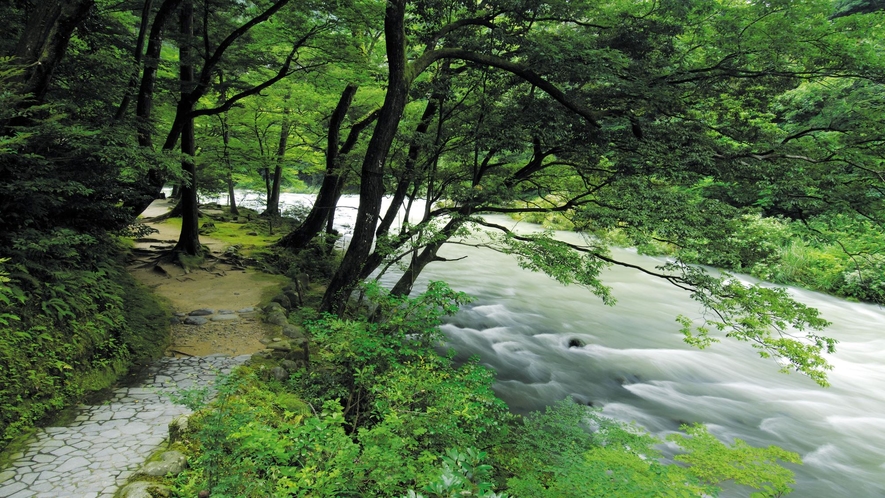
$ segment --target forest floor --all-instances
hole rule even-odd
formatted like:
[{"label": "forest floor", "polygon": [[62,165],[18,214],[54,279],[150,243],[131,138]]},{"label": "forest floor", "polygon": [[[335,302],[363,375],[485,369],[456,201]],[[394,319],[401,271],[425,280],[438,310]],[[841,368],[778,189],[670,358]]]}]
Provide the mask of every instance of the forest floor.
[{"label": "forest floor", "polygon": [[[224,354],[234,356],[254,353],[266,348],[260,341],[268,332],[267,325],[261,322],[258,305],[266,301],[286,283],[286,277],[271,275],[226,262],[221,256],[228,247],[224,242],[205,235],[200,236],[201,243],[210,251],[211,256],[202,264],[187,271],[180,266],[169,263],[155,265],[156,259],[175,245],[179,235],[179,227],[172,223],[150,221],[172,209],[175,201],[157,200],[141,216],[141,221],[156,230],[154,234],[136,240],[129,269],[135,278],[169,303],[177,315],[172,326],[172,342],[167,351],[167,356],[204,356],[212,354]],[[198,309],[216,312],[205,316],[207,323],[200,325],[184,324],[186,315]],[[224,315],[218,312],[237,312]],[[242,311],[254,308],[254,312]]]}]

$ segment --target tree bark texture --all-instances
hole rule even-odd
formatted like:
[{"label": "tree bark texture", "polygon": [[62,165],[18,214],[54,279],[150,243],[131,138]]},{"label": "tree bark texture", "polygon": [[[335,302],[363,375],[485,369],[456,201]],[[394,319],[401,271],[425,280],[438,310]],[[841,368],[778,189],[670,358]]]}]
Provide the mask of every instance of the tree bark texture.
[{"label": "tree bark texture", "polygon": [[147,33],[150,16],[153,4],[153,0],[144,0],[136,45],[133,54],[133,72],[123,98],[116,112],[114,119],[117,121],[121,120],[125,115],[131,102],[132,94],[138,84],[138,75],[144,54],[144,46]]},{"label": "tree bark texture", "polygon": [[358,209],[354,232],[348,248],[339,267],[328,286],[321,305],[321,310],[342,315],[345,310],[346,302],[357,283],[364,263],[372,247],[384,191],[383,178],[384,165],[406,104],[411,81],[408,75],[405,49],[406,45],[404,22],[406,0],[388,0],[385,12],[385,38],[388,60],[388,89],[361,168],[360,205]]},{"label": "tree bark texture", "polygon": [[18,64],[26,66],[26,70],[22,80],[23,85],[22,93],[31,95],[32,100],[26,106],[42,102],[50,85],[54,71],[64,55],[74,30],[87,16],[94,5],[94,0],[44,0],[37,3],[17,44],[14,54]]},{"label": "tree bark texture", "polygon": [[291,125],[288,108],[283,110],[283,119],[281,126],[278,146],[275,158],[275,166],[273,175],[268,194],[266,209],[263,214],[272,219],[280,215],[279,203],[283,165],[287,148]]},{"label": "tree bark texture", "polygon": [[188,117],[184,121],[181,136],[181,150],[183,157],[181,164],[184,172],[185,180],[181,187],[182,228],[179,239],[173,251],[189,255],[201,255],[201,250],[199,238],[196,173],[194,160],[195,150],[194,119],[187,114],[192,106],[190,96],[193,91],[194,73],[191,45],[193,38],[193,5],[192,0],[185,0],[181,7],[180,14],[180,24],[182,39],[179,49],[180,59],[180,70],[181,98],[179,104],[179,114],[183,114]]},{"label": "tree bark texture", "polygon": [[308,243],[320,233],[333,216],[343,184],[343,176],[339,166],[339,152],[340,130],[344,119],[358,88],[357,84],[348,84],[342,94],[330,120],[326,152],[326,167],[322,184],[312,208],[308,215],[299,227],[282,238],[280,245],[296,250],[306,247]]}]

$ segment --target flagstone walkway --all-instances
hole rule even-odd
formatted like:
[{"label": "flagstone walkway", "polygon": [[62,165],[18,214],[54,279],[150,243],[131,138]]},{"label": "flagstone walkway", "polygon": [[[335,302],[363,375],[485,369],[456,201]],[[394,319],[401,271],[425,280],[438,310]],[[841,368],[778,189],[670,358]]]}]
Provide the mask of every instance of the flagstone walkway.
[{"label": "flagstone walkway", "polygon": [[112,496],[161,444],[167,438],[169,421],[190,410],[169,400],[168,393],[184,389],[211,385],[219,374],[229,373],[231,369],[248,359],[249,355],[237,356],[211,355],[202,357],[160,359],[148,369],[146,380],[138,387],[118,388],[107,402],[95,405],[81,405],[74,422],[64,427],[48,427],[40,429],[23,452],[13,456],[12,467],[0,471],[0,498],[61,497],[96,498]]}]

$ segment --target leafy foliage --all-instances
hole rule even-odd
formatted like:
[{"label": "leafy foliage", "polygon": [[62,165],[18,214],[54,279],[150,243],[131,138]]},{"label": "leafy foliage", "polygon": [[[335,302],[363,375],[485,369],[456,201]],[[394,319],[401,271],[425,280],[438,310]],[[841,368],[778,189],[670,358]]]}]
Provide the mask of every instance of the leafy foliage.
[{"label": "leafy foliage", "polygon": [[802,464],[798,455],[774,446],[766,448],[754,448],[737,438],[730,447],[719,441],[702,425],[697,424],[692,426],[683,426],[682,430],[688,435],[675,434],[668,437],[668,441],[674,441],[687,453],[675,456],[676,460],[690,465],[690,472],[703,482],[710,483],[730,481],[761,490],[749,496],[755,498],[783,496],[791,491],[788,485],[794,483],[792,471],[774,464],[779,460],[795,464]]},{"label": "leafy foliage", "polygon": [[778,460],[797,462],[798,456],[776,448],[756,449],[739,442],[730,450],[700,427],[686,428],[688,436],[672,436],[688,453],[676,457],[691,467],[661,463],[660,441],[638,427],[614,421],[569,399],[525,417],[513,416],[491,390],[493,375],[474,360],[456,368],[448,357],[439,356],[426,341],[437,336],[434,323],[464,297],[435,282],[425,295],[409,301],[368,289],[386,320],[342,319],[326,315],[310,324],[316,347],[310,369],[298,372],[289,382],[265,381],[250,367],[242,368],[221,384],[216,399],[206,406],[198,392],[181,397],[200,410],[186,445],[198,455],[190,469],[178,477],[178,491],[187,496],[208,488],[214,496],[274,495],[280,496],[501,497],[659,496],[664,497],[717,496],[717,483],[730,480],[759,489],[787,494],[793,473],[778,466]]}]

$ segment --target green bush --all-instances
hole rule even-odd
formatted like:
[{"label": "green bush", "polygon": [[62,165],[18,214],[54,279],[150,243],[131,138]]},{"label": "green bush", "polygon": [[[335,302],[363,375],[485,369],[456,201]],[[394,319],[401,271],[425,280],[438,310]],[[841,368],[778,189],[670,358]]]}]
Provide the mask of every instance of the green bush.
[{"label": "green bush", "polygon": [[687,435],[670,438],[688,452],[675,457],[690,466],[663,464],[658,440],[640,428],[612,420],[569,399],[526,417],[513,416],[491,390],[495,376],[474,359],[457,368],[448,356],[439,356],[432,346],[440,338],[438,326],[442,316],[453,311],[467,298],[436,281],[417,299],[395,298],[374,286],[366,289],[369,317],[343,319],[327,315],[307,324],[313,337],[311,366],[282,383],[242,368],[221,386],[218,397],[196,417],[189,447],[198,454],[189,470],[179,477],[178,492],[188,497],[208,488],[214,496],[468,497],[502,498],[508,496],[531,497],[642,496],[652,497],[717,496],[717,483],[729,480],[761,490],[757,496],[778,496],[789,492],[793,473],[778,466],[778,460],[798,463],[798,456],[778,448],[758,449],[737,441],[729,448],[699,427],[685,428]]}]

